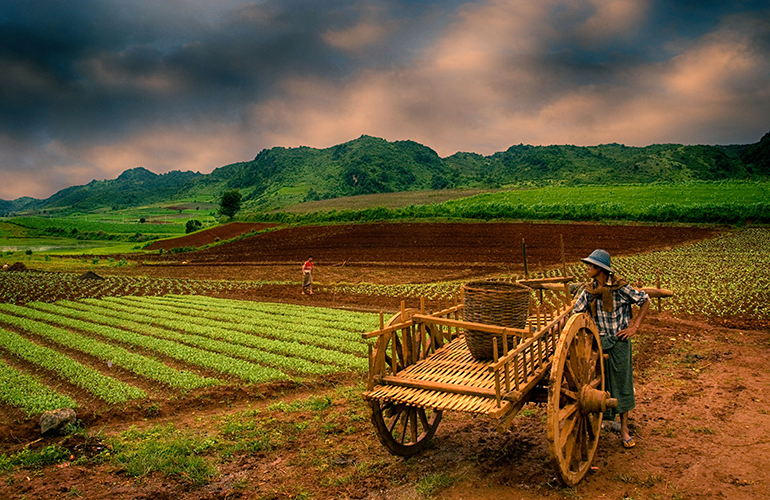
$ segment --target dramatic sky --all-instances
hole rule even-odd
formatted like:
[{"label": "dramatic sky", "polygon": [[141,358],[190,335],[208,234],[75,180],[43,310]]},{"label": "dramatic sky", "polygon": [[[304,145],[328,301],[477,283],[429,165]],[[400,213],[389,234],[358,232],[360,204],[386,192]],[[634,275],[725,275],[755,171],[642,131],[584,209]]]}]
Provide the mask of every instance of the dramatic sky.
[{"label": "dramatic sky", "polygon": [[745,144],[757,142],[770,128],[770,3],[766,1],[656,0],[357,0],[3,0],[0,4],[0,199],[46,198],[62,188],[115,177],[127,169],[142,166],[158,174],[177,169],[207,173],[220,166],[253,158],[262,148],[309,146],[323,149],[367,134],[392,141],[410,139],[431,147],[444,157],[463,150],[487,155],[518,143],[594,145],[613,142],[640,147],[655,143],[710,144]]}]

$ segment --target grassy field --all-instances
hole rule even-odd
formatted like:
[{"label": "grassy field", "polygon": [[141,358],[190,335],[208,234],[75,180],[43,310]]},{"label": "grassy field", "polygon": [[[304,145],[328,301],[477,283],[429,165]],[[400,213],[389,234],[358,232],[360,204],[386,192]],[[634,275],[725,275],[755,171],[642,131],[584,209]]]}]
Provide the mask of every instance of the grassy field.
[{"label": "grassy field", "polygon": [[17,257],[31,253],[81,254],[86,253],[96,255],[137,251],[154,239],[174,237],[184,235],[187,221],[192,219],[201,220],[204,229],[218,223],[208,212],[198,213],[192,208],[182,208],[175,211],[155,208],[126,211],[89,214],[75,214],[63,217],[52,217],[32,216],[11,218],[0,221],[0,249],[10,260],[10,255],[16,253]]},{"label": "grassy field", "polygon": [[720,203],[731,202],[758,203],[770,201],[770,183],[766,182],[721,181],[723,182],[695,182],[676,184],[623,185],[611,186],[549,187],[533,189],[480,194],[469,198],[445,203],[450,206],[481,202],[496,203],[519,203],[530,205],[541,203],[627,203],[635,205],[648,205],[664,203],[675,203],[679,205],[688,206],[706,203]]},{"label": "grassy field", "polygon": [[386,220],[391,219],[443,219],[502,220],[511,219],[534,220],[600,220],[740,224],[748,221],[770,223],[770,182],[722,181],[670,184],[561,187],[547,187],[524,190],[512,190],[488,193],[430,204],[420,203],[392,208],[381,205],[365,207],[361,205],[354,209],[330,208],[325,212],[255,214],[243,216],[255,221],[275,221],[297,223]]},{"label": "grassy field", "polygon": [[362,195],[306,202],[276,210],[276,212],[298,213],[309,213],[336,210],[357,210],[381,207],[392,209],[402,208],[411,205],[433,204],[477,195],[498,190],[483,190],[479,189],[465,190],[445,189],[447,190],[415,191]]}]

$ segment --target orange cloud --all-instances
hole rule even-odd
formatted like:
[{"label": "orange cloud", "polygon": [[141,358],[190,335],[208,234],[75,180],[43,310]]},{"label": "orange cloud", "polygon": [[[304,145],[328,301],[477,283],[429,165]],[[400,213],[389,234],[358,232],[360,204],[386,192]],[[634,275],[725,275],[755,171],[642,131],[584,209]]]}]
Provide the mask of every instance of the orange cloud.
[{"label": "orange cloud", "polygon": [[[740,123],[753,98],[770,93],[770,87],[759,85],[768,71],[768,59],[751,51],[746,37],[727,26],[696,41],[680,55],[666,62],[642,63],[614,72],[612,81],[581,84],[559,81],[560,75],[539,64],[543,39],[553,35],[548,13],[551,3],[507,2],[494,0],[482,5],[465,8],[432,46],[408,66],[361,73],[340,87],[306,78],[285,81],[282,95],[253,108],[253,114],[270,140],[277,143],[328,146],[365,133],[390,139],[413,139],[432,147],[444,157],[459,150],[489,154],[519,142],[531,144],[570,144],[591,145],[615,141],[640,146],[658,142],[696,143],[703,135],[703,128],[719,122]],[[596,2],[597,12],[583,27],[614,19],[615,25],[607,30],[628,29],[646,7],[646,2],[621,1],[617,2]],[[757,87],[747,94],[739,89],[742,84]],[[745,127],[757,127],[756,119]],[[716,127],[724,138],[724,128]]]},{"label": "orange cloud", "polygon": [[623,36],[628,33],[632,33],[645,20],[650,3],[646,0],[594,0],[589,2],[596,11],[578,28],[578,32],[586,39],[598,41],[603,41],[610,37]]}]

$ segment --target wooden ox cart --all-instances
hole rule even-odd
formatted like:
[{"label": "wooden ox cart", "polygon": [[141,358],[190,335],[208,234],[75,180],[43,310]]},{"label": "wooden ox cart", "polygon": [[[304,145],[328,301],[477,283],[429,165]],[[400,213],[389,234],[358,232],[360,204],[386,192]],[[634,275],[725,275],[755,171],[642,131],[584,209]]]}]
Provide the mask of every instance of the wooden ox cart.
[{"label": "wooden ox cart", "polygon": [[[572,315],[573,301],[568,277],[519,281],[537,291],[523,329],[463,321],[463,303],[426,315],[423,299],[420,309],[404,308],[385,323],[381,314],[380,329],[362,335],[366,339],[377,339],[370,347],[368,384],[363,396],[371,407],[373,423],[380,441],[394,455],[411,456],[420,451],[435,433],[444,411],[456,411],[488,416],[497,422],[497,431],[503,434],[512,424],[515,416],[529,402],[545,403],[547,408],[547,435],[552,463],[559,478],[569,486],[577,484],[589,470],[598,446],[603,411],[618,405],[604,389],[604,360],[598,331],[592,318],[585,313]],[[493,356],[486,360],[473,357],[466,343],[466,332],[481,331],[493,335]]]}]

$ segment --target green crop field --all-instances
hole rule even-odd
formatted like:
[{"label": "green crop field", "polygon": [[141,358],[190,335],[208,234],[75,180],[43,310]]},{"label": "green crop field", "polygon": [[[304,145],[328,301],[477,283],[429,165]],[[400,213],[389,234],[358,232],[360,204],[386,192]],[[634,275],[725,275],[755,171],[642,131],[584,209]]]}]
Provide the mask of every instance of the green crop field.
[{"label": "green crop field", "polygon": [[73,215],[65,217],[38,217],[34,216],[9,219],[6,221],[22,227],[42,231],[49,231],[53,228],[65,233],[76,234],[80,232],[96,233],[100,231],[109,234],[133,234],[137,232],[152,234],[170,235],[175,234],[184,234],[185,228],[184,224],[189,217],[186,217],[176,224],[173,220],[166,223],[141,223],[137,220],[125,221],[124,217],[116,216],[110,217],[95,215]]},{"label": "green crop field", "polygon": [[431,204],[423,204],[391,209],[380,206],[347,210],[339,210],[302,214],[281,213],[252,215],[251,220],[299,223],[401,219],[463,219],[496,220],[513,219],[536,220],[550,219],[583,221],[592,220],[741,224],[747,221],[770,223],[770,182],[721,181],[717,182],[693,182],[677,184],[642,184],[606,186],[551,187],[495,192]]},{"label": "green crop field", "polygon": [[378,315],[313,307],[247,302],[187,295],[183,296],[112,298],[75,301],[63,300],[53,304],[32,301],[24,306],[0,303],[0,401],[19,408],[31,415],[66,404],[80,407],[84,399],[96,398],[108,404],[120,404],[172,392],[185,392],[201,387],[224,384],[248,384],[279,380],[303,380],[313,376],[352,371],[361,372],[367,370],[366,345],[360,333],[377,327]]}]

